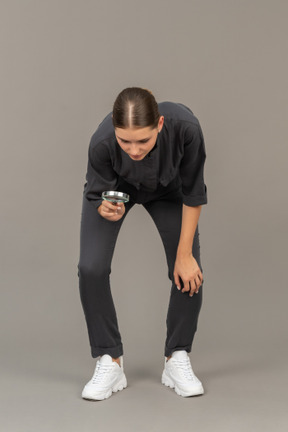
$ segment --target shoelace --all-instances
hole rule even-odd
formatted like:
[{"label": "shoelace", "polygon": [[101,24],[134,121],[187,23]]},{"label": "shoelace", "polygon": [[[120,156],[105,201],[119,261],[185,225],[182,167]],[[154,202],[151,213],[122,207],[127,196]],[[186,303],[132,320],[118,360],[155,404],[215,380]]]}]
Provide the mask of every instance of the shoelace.
[{"label": "shoelace", "polygon": [[198,381],[197,377],[194,374],[193,370],[191,366],[190,359],[188,358],[184,360],[176,360],[174,357],[174,362],[178,364],[177,365],[186,379],[194,381]]},{"label": "shoelace", "polygon": [[105,379],[108,372],[113,369],[113,365],[101,364],[98,361],[96,367],[92,380],[93,385],[94,384],[97,384],[101,382]]}]

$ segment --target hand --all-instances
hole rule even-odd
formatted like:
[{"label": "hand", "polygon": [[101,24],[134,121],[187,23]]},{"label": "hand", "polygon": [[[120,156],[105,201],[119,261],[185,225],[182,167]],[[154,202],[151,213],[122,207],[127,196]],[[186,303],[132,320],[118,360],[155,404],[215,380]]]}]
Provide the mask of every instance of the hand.
[{"label": "hand", "polygon": [[101,205],[98,208],[98,213],[104,218],[110,221],[115,222],[121,219],[125,212],[125,207],[124,203],[119,203],[115,204],[109,201],[105,200],[103,200]]},{"label": "hand", "polygon": [[203,275],[201,271],[195,258],[190,254],[185,255],[177,255],[177,256],[174,268],[174,279],[177,287],[180,291],[181,286],[179,277],[182,279],[184,286],[181,291],[182,293],[190,291],[189,296],[193,296],[194,292],[198,294],[199,289],[203,281]]}]

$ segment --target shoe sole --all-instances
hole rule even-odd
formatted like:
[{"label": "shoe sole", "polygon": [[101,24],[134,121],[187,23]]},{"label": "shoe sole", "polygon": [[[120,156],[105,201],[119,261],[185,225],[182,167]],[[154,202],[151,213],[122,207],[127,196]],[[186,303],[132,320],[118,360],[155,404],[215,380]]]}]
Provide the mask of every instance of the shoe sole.
[{"label": "shoe sole", "polygon": [[99,394],[94,393],[93,395],[85,396],[84,390],[82,393],[82,398],[86,400],[103,400],[107,399],[111,396],[113,392],[115,393],[119,391],[121,391],[127,387],[127,380],[125,375],[121,377],[120,381],[119,381],[111,388],[104,392],[98,393]]},{"label": "shoe sole", "polygon": [[183,397],[196,396],[204,394],[204,390],[202,385],[200,385],[192,391],[186,391],[182,389],[180,389],[166,373],[165,369],[162,374],[161,383],[167,387],[174,389],[177,394]]}]

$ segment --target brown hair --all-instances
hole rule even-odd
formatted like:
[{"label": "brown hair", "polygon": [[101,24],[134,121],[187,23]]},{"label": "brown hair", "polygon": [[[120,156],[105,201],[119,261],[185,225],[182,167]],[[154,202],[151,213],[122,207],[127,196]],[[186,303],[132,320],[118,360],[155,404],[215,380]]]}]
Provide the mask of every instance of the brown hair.
[{"label": "brown hair", "polygon": [[150,129],[157,128],[160,116],[158,109],[158,105],[151,91],[140,87],[130,87],[121,91],[114,102],[113,109],[113,123],[114,127],[123,128],[137,128],[152,127]]}]

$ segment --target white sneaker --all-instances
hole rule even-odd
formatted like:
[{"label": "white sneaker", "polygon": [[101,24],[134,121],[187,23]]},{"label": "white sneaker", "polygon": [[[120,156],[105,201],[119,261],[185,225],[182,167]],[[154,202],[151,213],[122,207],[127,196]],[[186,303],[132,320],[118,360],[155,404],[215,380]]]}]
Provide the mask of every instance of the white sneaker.
[{"label": "white sneaker", "polygon": [[165,363],[161,381],[164,385],[174,389],[177,394],[184,397],[199,395],[205,393],[201,382],[195,375],[193,371],[191,366],[190,359],[186,350],[179,350],[173,352],[171,358],[166,362],[167,357],[165,357]]},{"label": "white sneaker", "polygon": [[124,373],[123,360],[123,356],[120,357],[120,362],[121,366],[119,366],[117,362],[113,361],[111,356],[108,354],[104,354],[97,360],[95,370],[93,375],[91,379],[85,386],[82,392],[82,398],[87,399],[97,400],[101,400],[109,398],[112,394],[112,392],[120,391],[127,387],[127,382],[126,377]]}]

